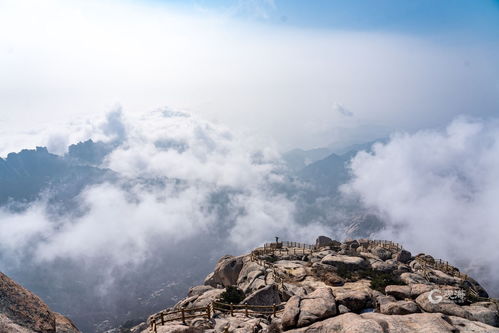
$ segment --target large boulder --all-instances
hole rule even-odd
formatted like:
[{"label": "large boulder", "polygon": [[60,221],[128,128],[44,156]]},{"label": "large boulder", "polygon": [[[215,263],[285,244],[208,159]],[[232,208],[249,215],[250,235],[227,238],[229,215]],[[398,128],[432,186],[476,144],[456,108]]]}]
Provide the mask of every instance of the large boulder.
[{"label": "large boulder", "polygon": [[267,305],[269,306],[275,304],[277,305],[281,303],[281,300],[279,294],[279,290],[275,284],[272,284],[265,287],[255,291],[245,298],[242,302],[242,304],[255,305]]},{"label": "large boulder", "polygon": [[432,290],[435,289],[435,286],[427,284],[411,284],[410,286],[411,290],[410,294],[411,298],[415,298],[424,293]]},{"label": "large boulder", "polygon": [[338,304],[341,304],[347,307],[354,312],[359,312],[365,309],[374,307],[374,303],[370,293],[364,290],[348,290],[343,292],[339,292],[335,290],[335,297]]},{"label": "large boulder", "polygon": [[497,310],[490,307],[473,305],[469,306],[463,306],[462,308],[466,311],[470,313],[473,320],[478,321],[493,326],[499,326],[499,315]]},{"label": "large boulder", "polygon": [[420,308],[426,312],[435,313],[440,313],[448,315],[453,316],[461,317],[467,319],[471,319],[472,317],[471,313],[464,308],[456,304],[450,300],[442,296],[439,292],[435,291],[436,292],[431,291],[422,294],[416,298],[416,302],[420,307]]},{"label": "large boulder", "polygon": [[392,252],[387,249],[386,249],[382,247],[379,246],[375,247],[370,250],[375,256],[384,261],[392,258]]},{"label": "large boulder", "polygon": [[239,275],[237,282],[238,287],[242,289],[246,293],[252,292],[260,288],[265,286],[265,275],[266,273],[263,267],[252,261],[248,261],[244,263]]},{"label": "large boulder", "polygon": [[408,273],[402,273],[400,276],[401,281],[408,285],[413,284],[429,284],[431,283],[422,276],[416,273],[410,273],[406,272]]},{"label": "large boulder", "polygon": [[213,273],[209,274],[205,280],[204,284],[212,286],[216,288],[219,284],[225,287],[236,284],[241,270],[243,266],[243,262],[244,256],[237,257],[226,255],[219,260],[217,264]]},{"label": "large boulder", "polygon": [[411,261],[412,255],[409,251],[405,250],[402,249],[402,250],[394,254],[393,257],[396,260],[403,263],[408,263]]},{"label": "large boulder", "polygon": [[306,326],[318,321],[328,318],[337,314],[337,309],[335,300],[332,292],[330,288],[320,288],[305,297],[293,296],[286,304],[281,321],[283,328],[286,329]]},{"label": "large boulder", "polygon": [[399,300],[403,300],[411,297],[411,287],[406,285],[389,285],[385,287],[385,292],[386,294],[394,297]]},{"label": "large boulder", "polygon": [[382,314],[393,315],[403,315],[415,313],[420,312],[419,308],[414,301],[409,301],[402,300],[404,301],[388,302],[380,305],[380,311]]},{"label": "large boulder", "polygon": [[208,291],[213,289],[213,287],[208,285],[197,285],[199,286],[195,286],[189,289],[188,294],[189,297],[194,296],[198,296]]},{"label": "large boulder", "polygon": [[368,262],[364,258],[355,256],[339,255],[328,255],[322,259],[321,263],[338,267],[345,267],[348,269],[360,269],[368,267]]},{"label": "large boulder", "polygon": [[333,240],[330,238],[326,236],[319,236],[316,240],[316,247],[321,247],[328,246],[333,244]]}]

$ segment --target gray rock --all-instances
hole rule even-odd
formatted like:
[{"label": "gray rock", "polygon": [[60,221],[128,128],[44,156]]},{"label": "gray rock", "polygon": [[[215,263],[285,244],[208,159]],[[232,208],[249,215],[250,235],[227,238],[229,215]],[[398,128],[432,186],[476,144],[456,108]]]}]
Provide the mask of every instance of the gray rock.
[{"label": "gray rock", "polygon": [[411,287],[406,285],[389,285],[385,287],[385,292],[386,294],[394,297],[399,300],[403,300],[411,297]]},{"label": "gray rock", "polygon": [[374,304],[370,294],[366,291],[362,290],[353,290],[349,291],[342,292],[337,294],[335,293],[336,302],[343,305],[347,307],[354,312],[359,312],[366,308],[372,308]]},{"label": "gray rock", "polygon": [[330,238],[326,236],[319,236],[316,240],[316,247],[321,247],[328,246],[332,244],[333,244],[333,240]]},{"label": "gray rock", "polygon": [[389,272],[393,271],[399,267],[395,263],[387,261],[375,260],[375,261],[371,263],[372,270],[373,269],[379,271],[385,272]]},{"label": "gray rock", "polygon": [[486,324],[493,326],[499,326],[499,315],[497,311],[492,308],[488,308],[483,306],[472,305],[470,306],[463,306],[462,308],[466,311],[472,314],[471,315],[472,320],[479,321]]},{"label": "gray rock", "polygon": [[338,306],[338,314],[342,314],[347,313],[352,311],[347,307],[341,304],[339,305]]},{"label": "gray rock", "polygon": [[300,308],[301,296],[292,296],[287,302],[284,309],[281,319],[281,324],[284,330],[297,327],[298,317],[300,312]]},{"label": "gray rock", "polygon": [[200,286],[195,286],[189,289],[188,294],[189,297],[194,296],[198,296],[208,291],[213,289],[213,287],[208,285],[198,285]]},{"label": "gray rock", "polygon": [[223,256],[218,262],[215,268],[213,278],[214,282],[218,283],[225,287],[230,286],[236,284],[241,270],[243,266],[243,260],[244,256],[235,257],[233,256]]},{"label": "gray rock", "polygon": [[281,322],[284,329],[307,326],[315,322],[328,318],[337,314],[337,309],[335,300],[332,292],[330,288],[320,288],[305,297],[293,296],[288,302],[285,307]]},{"label": "gray rock", "polygon": [[394,259],[398,261],[403,263],[407,263],[411,261],[412,255],[409,251],[403,249],[395,254],[394,255]]},{"label": "gray rock", "polygon": [[251,305],[267,305],[280,304],[281,302],[278,289],[274,283],[265,287],[255,291],[245,298],[241,303]]},{"label": "gray rock", "polygon": [[411,298],[415,298],[424,293],[432,290],[435,289],[435,286],[428,284],[412,284],[410,285],[411,291]]},{"label": "gray rock", "polygon": [[402,273],[400,276],[400,278],[404,283],[408,285],[413,284],[430,284],[430,282],[428,281],[422,276],[418,274],[414,273]]},{"label": "gray rock", "polygon": [[[461,317],[467,319],[472,319],[471,313],[467,311],[462,307],[445,298],[438,301],[438,296],[442,295],[439,293],[434,293],[432,296],[430,291],[422,294],[416,298],[416,302],[420,307],[424,311],[432,313],[440,313],[448,315],[453,316]],[[431,303],[430,299],[435,300]]]},{"label": "gray rock", "polygon": [[372,254],[373,254],[380,259],[384,261],[392,258],[392,252],[387,249],[386,249],[382,247],[379,246],[375,247],[370,250]]},{"label": "gray rock", "polygon": [[344,266],[350,269],[359,269],[364,268],[368,266],[368,262],[364,258],[360,257],[343,255],[328,255],[322,259],[321,263],[329,265],[336,266],[334,267]]},{"label": "gray rock", "polygon": [[403,300],[405,301],[388,302],[384,303],[385,304],[380,305],[380,312],[384,314],[391,315],[403,315],[415,313],[420,312],[419,308],[414,301],[407,301]]}]

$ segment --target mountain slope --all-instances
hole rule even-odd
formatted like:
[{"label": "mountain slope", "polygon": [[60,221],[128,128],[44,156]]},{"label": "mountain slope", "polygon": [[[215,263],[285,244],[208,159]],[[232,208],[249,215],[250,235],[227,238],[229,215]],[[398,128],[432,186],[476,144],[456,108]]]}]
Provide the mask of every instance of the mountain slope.
[{"label": "mountain slope", "polygon": [[33,332],[48,333],[79,333],[79,331],[69,319],[57,313],[51,311],[47,305],[37,296],[15,282],[4,274],[0,272],[0,332],[21,333],[29,333]]}]

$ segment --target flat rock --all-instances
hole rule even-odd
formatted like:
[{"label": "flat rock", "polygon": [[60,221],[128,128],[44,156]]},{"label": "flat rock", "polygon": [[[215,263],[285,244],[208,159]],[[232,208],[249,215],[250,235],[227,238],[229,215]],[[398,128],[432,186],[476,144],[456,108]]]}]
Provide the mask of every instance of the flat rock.
[{"label": "flat rock", "polygon": [[385,292],[386,294],[394,297],[399,300],[403,300],[411,297],[411,287],[406,285],[389,285],[385,287]]},{"label": "flat rock", "polygon": [[380,311],[382,314],[393,315],[403,315],[415,313],[420,312],[420,309],[414,301],[409,301],[401,300],[403,301],[389,302],[380,305]]},{"label": "flat rock", "polygon": [[428,281],[422,276],[418,274],[414,273],[402,273],[400,276],[400,278],[404,283],[408,285],[413,284],[430,284],[430,282]]},{"label": "flat rock", "polygon": [[361,257],[342,255],[328,255],[322,259],[321,263],[338,267],[343,265],[350,269],[359,269],[367,267],[368,265],[367,261]]}]

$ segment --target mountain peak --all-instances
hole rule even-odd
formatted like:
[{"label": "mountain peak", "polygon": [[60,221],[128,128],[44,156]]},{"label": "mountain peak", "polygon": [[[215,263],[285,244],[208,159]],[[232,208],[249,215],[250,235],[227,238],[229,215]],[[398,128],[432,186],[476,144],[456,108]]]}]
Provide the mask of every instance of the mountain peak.
[{"label": "mountain peak", "polygon": [[208,275],[203,285],[191,287],[188,297],[181,300],[174,306],[152,315],[148,320],[132,329],[133,332],[290,332],[294,333],[317,332],[383,332],[387,333],[425,331],[435,333],[472,331],[477,332],[499,332],[499,300],[488,298],[488,294],[476,281],[448,263],[426,254],[413,255],[399,244],[389,241],[361,239],[339,242],[322,235],[314,245],[291,242],[274,242],[255,249],[249,254],[238,256],[224,256],[218,262],[213,272]]}]

